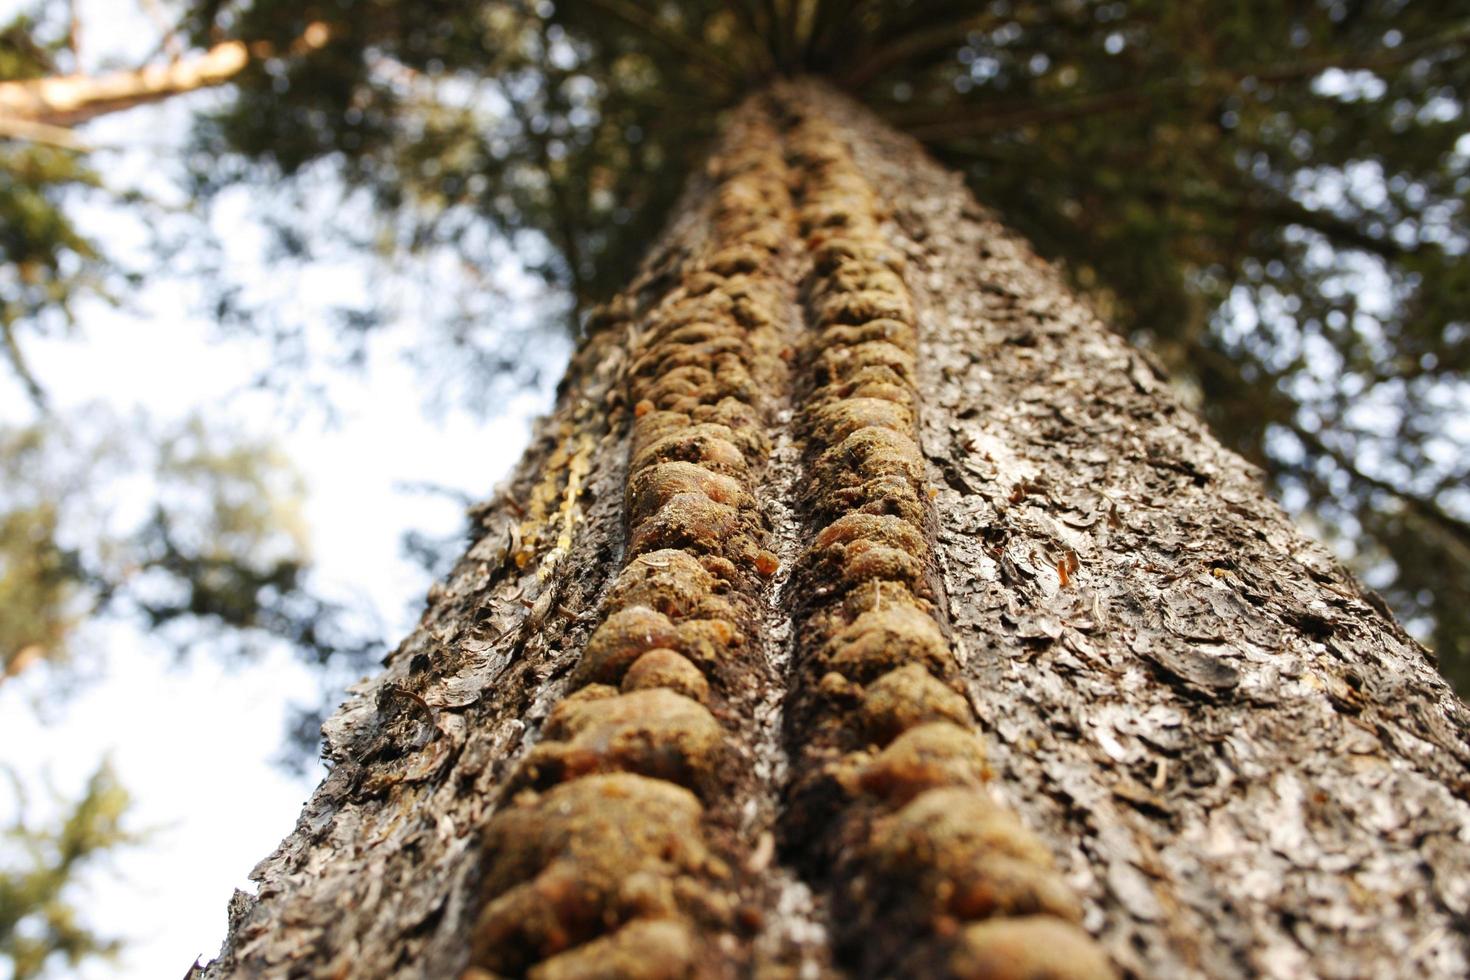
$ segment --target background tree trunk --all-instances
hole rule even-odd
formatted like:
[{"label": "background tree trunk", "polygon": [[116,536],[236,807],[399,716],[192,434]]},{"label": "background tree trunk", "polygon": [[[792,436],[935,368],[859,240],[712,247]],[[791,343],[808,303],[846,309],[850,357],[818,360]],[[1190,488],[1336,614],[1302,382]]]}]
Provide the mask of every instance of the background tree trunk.
[{"label": "background tree trunk", "polygon": [[[1020,817],[1016,853],[1040,841],[1057,871],[1037,870],[1026,901],[997,911],[1076,917],[1120,972],[1162,976],[1463,976],[1470,968],[1469,716],[1417,643],[1264,495],[1257,474],[1177,404],[1155,371],[1068,292],[1061,279],[914,144],[819,85],[801,82],[755,98],[733,116],[732,129],[626,295],[596,322],[574,358],[556,405],[507,487],[476,512],[475,541],[381,675],[361,684],[325,728],[331,771],[280,848],[256,868],[257,896],[236,895],[227,945],[205,975],[451,976],[465,968],[503,864],[483,841],[515,841],[506,824],[571,786],[618,767],[545,721],[575,688],[579,704],[626,703],[629,694],[587,683],[586,642],[616,612],[627,571],[647,559],[650,521],[635,481],[654,421],[692,438],[643,393],[669,305],[746,280],[757,314],[739,344],[759,391],[747,400],[745,460],[734,465],[744,560],[725,577],[739,658],[706,669],[710,693],[667,683],[708,704],[726,742],[711,778],[660,775],[701,794],[700,839],[715,857],[678,879],[677,910],[697,923],[695,966],[807,973],[889,974],[936,943],[946,959],[910,969],[964,973],[954,942],[990,950],[951,907],[909,913],[933,894],[892,892],[894,918],[874,918],[892,885],[870,855],[896,811],[873,786],[890,763],[899,742],[842,727],[873,716],[873,684],[818,671],[834,602],[908,603],[942,630],[927,699],[960,732],[978,720],[991,770],[984,805]],[[870,315],[918,325],[917,372],[893,403],[918,412],[917,494],[863,512],[920,526],[913,573],[897,558],[852,586],[853,563],[829,570],[830,492],[851,475],[837,455],[856,407],[822,400],[872,338],[835,350],[831,337],[864,329],[865,316],[830,312],[902,299]],[[865,246],[861,267],[891,286],[842,297],[841,272],[824,271],[829,224]],[[718,256],[775,226],[786,229],[751,266],[721,272]],[[760,223],[730,218],[746,180],[757,181]],[[1080,941],[1064,966],[1086,976],[1091,948]],[[684,539],[659,546],[706,555]],[[770,190],[777,175],[794,198]]]}]

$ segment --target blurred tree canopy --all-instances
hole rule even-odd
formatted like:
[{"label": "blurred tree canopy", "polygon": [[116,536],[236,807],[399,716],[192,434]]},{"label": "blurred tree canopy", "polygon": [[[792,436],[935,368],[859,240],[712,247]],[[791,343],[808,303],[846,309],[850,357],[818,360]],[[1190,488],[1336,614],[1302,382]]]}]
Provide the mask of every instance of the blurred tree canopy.
[{"label": "blurred tree canopy", "polygon": [[77,873],[114,849],[138,840],[121,825],[130,799],[105,763],[91,776],[79,800],[58,802],[62,811],[54,821],[30,819],[20,788],[16,786],[18,809],[9,826],[0,831],[0,962],[9,963],[11,980],[29,980],[63,964],[73,969],[89,958],[112,956],[119,948],[118,940],[100,936],[81,922],[76,903],[80,887]]},{"label": "blurred tree canopy", "polygon": [[[331,668],[333,695],[344,674],[363,671],[383,644],[339,603],[322,599],[309,589],[310,561],[300,511],[303,490],[291,463],[271,444],[196,417],[162,427],[143,414],[117,415],[101,404],[62,414],[49,405],[45,379],[31,369],[25,350],[29,337],[66,332],[76,325],[79,305],[91,299],[118,304],[146,278],[143,258],[110,254],[76,216],[78,203],[101,203],[139,211],[146,227],[165,209],[134,190],[109,185],[106,153],[94,151],[76,125],[101,115],[227,81],[239,68],[201,73],[176,32],[167,32],[159,46],[181,70],[129,95],[142,73],[125,67],[102,77],[97,100],[87,101],[93,79],[81,72],[78,9],[71,3],[35,3],[0,29],[0,355],[32,406],[31,419],[0,419],[0,684],[37,662],[63,667],[81,650],[89,667],[105,652],[105,633],[88,628],[95,619],[126,618],[180,655],[202,647],[247,657],[271,642],[286,642],[310,663]],[[315,753],[316,734],[292,730],[290,761],[300,765]],[[61,108],[26,108],[32,88],[49,98],[59,90]],[[150,241],[165,262],[177,251],[159,234]],[[77,672],[63,669],[57,687],[64,690]],[[202,222],[189,229],[203,236]]]},{"label": "blurred tree canopy", "polygon": [[59,664],[75,651],[82,625],[104,613],[130,616],[182,654],[205,643],[223,644],[236,654],[249,654],[271,637],[284,639],[321,664],[341,655],[365,657],[379,646],[355,638],[342,609],[309,595],[302,586],[309,560],[300,508],[303,488],[289,463],[271,445],[230,432],[213,432],[197,417],[170,431],[153,432],[146,417],[116,419],[97,407],[80,418],[51,418],[33,425],[0,430],[0,682],[40,659]]},{"label": "blurred tree canopy", "polygon": [[[1470,161],[1463,92],[1470,91],[1470,5],[1422,0],[1289,0],[1277,2],[827,0],[450,2],[446,0],[195,0],[169,8],[179,17],[173,59],[236,41],[253,54],[231,75],[228,104],[200,115],[189,160],[201,198],[238,183],[276,186],[328,174],[349,193],[368,195],[384,225],[371,250],[452,249],[494,228],[528,267],[570,296],[571,322],[626,281],[727,107],[776,73],[816,72],[831,79],[962,171],[980,196],[1064,268],[1111,322],[1157,356],[1225,440],[1261,464],[1289,507],[1332,541],[1438,651],[1463,691],[1470,680],[1470,466],[1467,225]],[[97,181],[84,152],[21,137],[5,142],[0,205],[8,217],[0,289],[10,366],[26,378],[14,333],[65,309],[68,295],[104,280],[107,266],[56,205],[58,188]],[[4,72],[17,79],[56,72],[66,37],[17,20],[0,41]],[[284,240],[311,233],[282,222]]]},{"label": "blurred tree canopy", "polygon": [[[33,401],[44,402],[44,388],[28,367],[20,337],[21,330],[50,331],[70,323],[76,301],[87,294],[107,295],[111,268],[62,207],[61,198],[68,192],[99,188],[100,178],[65,136],[59,141],[17,136],[12,127],[0,127],[0,154],[0,334],[2,358]],[[54,74],[65,51],[65,35],[49,37],[33,16],[22,14],[0,29],[0,79],[34,79]]]}]

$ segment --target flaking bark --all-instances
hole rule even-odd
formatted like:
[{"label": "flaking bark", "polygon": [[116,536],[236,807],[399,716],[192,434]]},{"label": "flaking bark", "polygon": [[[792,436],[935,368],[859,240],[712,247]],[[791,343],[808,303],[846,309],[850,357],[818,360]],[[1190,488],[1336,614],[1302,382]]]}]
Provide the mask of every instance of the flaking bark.
[{"label": "flaking bark", "polygon": [[[282,846],[256,869],[257,896],[237,898],[225,947],[207,976],[455,976],[472,963],[509,974],[580,976],[621,963],[627,975],[984,974],[1053,950],[1063,976],[1463,976],[1470,967],[1470,718],[1416,643],[1264,495],[1257,475],[1177,404],[1156,374],[917,146],[817,84],[797,84],[749,102],[626,295],[603,315],[575,356],[557,404],[508,486],[476,513],[475,540],[409,637],[326,726],[331,772]],[[820,227],[849,228],[856,200],[867,254],[822,268]],[[546,828],[572,820],[583,843],[618,840],[635,869],[598,850],[599,879]],[[712,331],[668,321],[686,297],[743,291],[758,309],[715,301]],[[912,857],[984,827],[987,848],[915,869]],[[896,617],[851,650],[830,646],[867,613]],[[700,367],[730,366],[715,397],[677,367]],[[590,916],[557,885],[580,888],[601,880]],[[863,389],[822,396],[857,361]],[[826,655],[861,669],[810,671]],[[1022,862],[1000,879],[993,854]],[[740,370],[761,388],[741,393]]]}]

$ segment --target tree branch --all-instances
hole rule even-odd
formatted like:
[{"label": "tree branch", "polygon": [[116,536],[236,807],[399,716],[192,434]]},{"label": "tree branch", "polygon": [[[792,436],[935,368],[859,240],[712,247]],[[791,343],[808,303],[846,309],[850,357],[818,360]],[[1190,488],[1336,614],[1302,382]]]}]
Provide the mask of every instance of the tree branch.
[{"label": "tree branch", "polygon": [[30,369],[14,332],[13,325],[8,321],[0,324],[0,340],[3,344],[5,357],[36,409],[44,414],[48,409],[46,393]]},{"label": "tree branch", "polygon": [[72,56],[74,65],[80,66],[81,62],[82,38],[82,26],[76,0],[68,0],[68,12],[69,18],[67,44]]},{"label": "tree branch", "polygon": [[1363,251],[1391,261],[1418,254],[1423,246],[1419,244],[1405,244],[1386,236],[1374,235],[1361,228],[1353,219],[1326,208],[1313,208],[1286,194],[1262,185],[1240,189],[1233,193],[1228,189],[1215,193],[1186,193],[1170,198],[1162,187],[1152,196],[1161,203],[1171,201],[1193,209],[1210,209],[1220,214],[1253,216],[1275,225],[1297,225],[1321,234],[1336,247]]},{"label": "tree branch", "polygon": [[10,118],[0,115],[0,138],[17,139],[32,143],[47,145],[61,149],[88,152],[92,147],[77,137],[69,128],[17,118]]},{"label": "tree branch", "polygon": [[170,24],[159,4],[159,0],[140,0],[145,11],[160,33],[160,41],[154,53],[165,53],[171,62],[176,62],[182,58],[184,51],[176,26]]},{"label": "tree branch", "polygon": [[[1145,103],[1159,94],[1157,89],[1145,87],[1076,97],[1058,102],[1029,103],[1006,105],[994,105],[968,115],[935,120],[931,122],[905,125],[906,131],[921,141],[941,140],[993,134],[1034,124],[1058,122],[1091,115],[1122,110]],[[901,120],[894,121],[903,126]]]},{"label": "tree branch", "polygon": [[1180,90],[1192,89],[1212,100],[1250,78],[1271,84],[1314,78],[1329,69],[1356,70],[1380,70],[1407,62],[1438,49],[1470,42],[1470,24],[1463,24],[1433,36],[1389,49],[1281,64],[1247,66],[1215,70],[1200,78],[1169,78],[1127,89],[1081,95],[1061,101],[1020,103],[985,106],[963,116],[952,115],[908,122],[897,116],[892,120],[918,139],[927,141],[979,136],[1035,124],[1049,123],[1133,108]]},{"label": "tree branch", "polygon": [[1353,478],[1374,489],[1392,496],[1397,499],[1412,513],[1446,533],[1455,546],[1462,560],[1470,561],[1470,524],[1445,511],[1437,502],[1405,490],[1385,480],[1366,473],[1343,451],[1326,443],[1318,434],[1308,431],[1296,424],[1291,424],[1292,433],[1310,450],[1333,461]]},{"label": "tree branch", "polygon": [[723,85],[729,86],[739,80],[739,72],[727,64],[711,46],[670,27],[640,5],[622,0],[590,0],[592,6],[646,34],[674,52],[690,59],[692,67]]},{"label": "tree branch", "polygon": [[[198,56],[164,65],[151,65],[101,76],[71,75],[0,82],[0,121],[13,124],[17,122],[64,128],[78,125],[106,114],[167,99],[180,94],[229,83],[254,59],[273,57],[277,53],[270,44],[229,41],[218,44]],[[330,39],[332,31],[324,22],[313,22],[289,50],[291,54],[302,54],[322,48]]]},{"label": "tree branch", "polygon": [[3,670],[0,670],[0,684],[18,675],[30,666],[41,661],[45,658],[46,650],[42,645],[33,643],[22,647],[4,663]]},{"label": "tree branch", "polygon": [[750,43],[740,45],[737,50],[746,52],[750,59],[749,74],[759,77],[770,74],[775,68],[775,63],[771,49],[766,41],[769,35],[764,16],[764,9],[757,0],[737,0],[729,5],[744,27]]},{"label": "tree branch", "polygon": [[1296,224],[1321,234],[1338,246],[1360,250],[1391,261],[1419,253],[1419,245],[1405,245],[1386,237],[1375,236],[1356,226],[1351,220],[1343,218],[1325,209],[1310,208],[1300,202],[1287,198],[1260,205],[1242,203],[1236,206],[1236,210],[1258,214],[1267,219],[1285,225]]},{"label": "tree branch", "polygon": [[948,22],[921,27],[893,39],[867,56],[862,62],[842,76],[839,81],[844,88],[854,90],[859,89],[886,70],[917,55],[926,54],[963,41],[970,32],[993,22],[995,17],[989,14],[975,15],[971,14]]}]

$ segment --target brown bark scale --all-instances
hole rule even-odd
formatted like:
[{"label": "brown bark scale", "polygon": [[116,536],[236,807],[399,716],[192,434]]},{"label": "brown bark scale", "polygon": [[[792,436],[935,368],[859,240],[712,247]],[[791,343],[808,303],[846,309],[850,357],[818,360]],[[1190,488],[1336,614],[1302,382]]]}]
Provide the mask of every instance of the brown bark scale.
[{"label": "brown bark scale", "polygon": [[477,538],[411,635],[326,726],[331,772],[282,846],[256,869],[257,896],[236,896],[228,941],[207,976],[861,976],[1464,976],[1470,966],[1470,718],[1417,645],[1265,497],[1256,475],[1174,402],[1153,371],[918,147],[818,85],[800,82],[747,102],[628,293],[605,313],[575,356],[556,407],[508,487],[477,513]]}]

